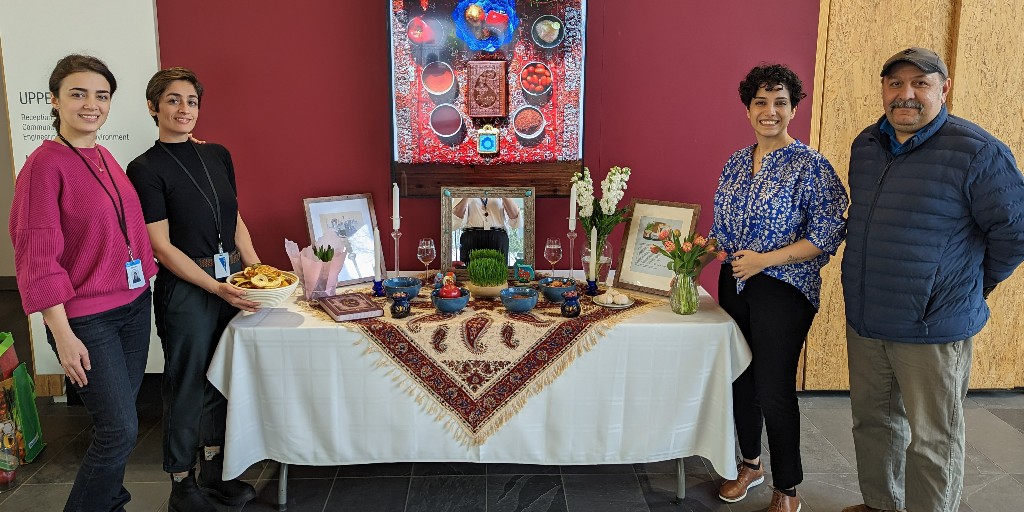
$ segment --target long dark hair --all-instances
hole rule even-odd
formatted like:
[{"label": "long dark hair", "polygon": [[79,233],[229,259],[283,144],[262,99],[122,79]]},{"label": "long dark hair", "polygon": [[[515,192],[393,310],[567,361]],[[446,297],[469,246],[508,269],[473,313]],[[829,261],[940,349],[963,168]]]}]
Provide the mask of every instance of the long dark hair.
[{"label": "long dark hair", "polygon": [[[79,72],[94,72],[104,77],[109,82],[111,97],[117,89],[116,79],[105,63],[101,60],[93,56],[77,54],[72,54],[64,57],[58,61],[50,76],[48,84],[50,93],[54,97],[58,97],[60,88],[64,79],[71,74]],[[51,108],[51,114],[53,118],[53,126],[60,132],[60,121],[59,114],[56,108]]]}]

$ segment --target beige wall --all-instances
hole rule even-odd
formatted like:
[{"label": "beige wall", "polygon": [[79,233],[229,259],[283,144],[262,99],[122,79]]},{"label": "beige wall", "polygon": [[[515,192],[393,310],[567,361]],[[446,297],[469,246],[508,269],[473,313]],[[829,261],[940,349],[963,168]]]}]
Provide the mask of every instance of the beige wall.
[{"label": "beige wall", "polygon": [[[6,95],[2,93],[3,87],[0,87],[0,226],[2,229],[0,235],[0,277],[9,276],[14,276],[14,266],[13,247],[7,229],[13,196],[14,180],[13,157],[11,150],[9,126],[7,122],[8,114],[5,98]],[[0,40],[0,86],[4,83],[3,67],[2,42]]]},{"label": "beige wall", "polygon": [[[817,59],[816,86],[811,141],[833,164],[843,181],[847,180],[851,141],[862,129],[882,115],[879,72],[882,63],[896,51],[911,46],[929,47],[941,54],[951,69],[952,87],[949,103],[951,113],[978,123],[1008,144],[1018,159],[1024,156],[1024,111],[1021,107],[1024,89],[1024,39],[1018,25],[1024,18],[1024,2],[1013,0],[920,0],[916,2],[877,2],[873,0],[822,0]],[[1018,363],[1024,356],[1024,314],[1024,271],[1018,270],[1016,275],[998,288],[989,301],[993,318],[976,338],[972,382],[973,388],[1004,388],[1024,385],[1024,366]],[[847,389],[848,381],[846,359],[844,306],[839,278],[841,254],[823,270],[822,307],[809,335],[805,352],[803,383],[804,389]],[[883,25],[877,20],[894,20]]]}]

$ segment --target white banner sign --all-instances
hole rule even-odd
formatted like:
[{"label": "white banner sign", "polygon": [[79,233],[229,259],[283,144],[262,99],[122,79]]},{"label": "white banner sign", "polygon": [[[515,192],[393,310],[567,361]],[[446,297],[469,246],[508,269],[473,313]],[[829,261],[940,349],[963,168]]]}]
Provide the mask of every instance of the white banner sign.
[{"label": "white banner sign", "polygon": [[154,2],[142,0],[106,0],[99,2],[75,2],[67,0],[0,0],[0,33],[15,173],[19,172],[29,154],[44,140],[55,137],[52,121],[48,80],[56,62],[65,55],[79,53],[96,56],[107,64],[117,80],[117,91],[113,96],[108,120],[98,133],[97,142],[109,149],[122,167],[150,147],[156,138],[156,127],[148,113],[144,96],[146,83],[159,67]]},{"label": "white banner sign", "polygon": [[[113,96],[108,119],[98,134],[97,141],[111,152],[123,167],[151,146],[157,135],[156,127],[146,109],[145,85],[159,67],[155,5],[152,0],[108,0],[89,2],[62,0],[0,0],[0,40],[15,174],[19,173],[27,158],[43,141],[54,137],[48,81],[54,66],[61,57],[74,53],[93,55],[105,61],[117,80],[117,90]],[[41,314],[31,314],[32,345],[36,374],[62,374],[62,369],[46,341]],[[162,352],[154,329],[147,372],[162,372]]]}]

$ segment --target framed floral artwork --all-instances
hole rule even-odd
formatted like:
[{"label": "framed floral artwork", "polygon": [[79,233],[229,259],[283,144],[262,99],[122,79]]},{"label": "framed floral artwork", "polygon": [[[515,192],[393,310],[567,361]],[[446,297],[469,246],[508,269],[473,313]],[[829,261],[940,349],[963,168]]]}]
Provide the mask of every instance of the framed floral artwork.
[{"label": "framed floral artwork", "polygon": [[378,254],[382,254],[382,248],[378,248],[374,235],[374,230],[377,226],[371,193],[314,198],[303,199],[311,244],[315,242],[330,231],[346,240],[348,255],[338,277],[339,286],[374,280],[375,267],[378,263]]},{"label": "framed floral artwork", "polygon": [[633,199],[630,208],[632,215],[629,225],[624,231],[623,239],[620,245],[619,268],[615,273],[613,286],[658,295],[668,296],[671,280],[675,273],[667,267],[670,261],[667,257],[651,252],[651,246],[661,244],[658,235],[664,229],[672,230],[679,229],[684,237],[693,233],[696,228],[701,206],[697,204],[639,199]]}]

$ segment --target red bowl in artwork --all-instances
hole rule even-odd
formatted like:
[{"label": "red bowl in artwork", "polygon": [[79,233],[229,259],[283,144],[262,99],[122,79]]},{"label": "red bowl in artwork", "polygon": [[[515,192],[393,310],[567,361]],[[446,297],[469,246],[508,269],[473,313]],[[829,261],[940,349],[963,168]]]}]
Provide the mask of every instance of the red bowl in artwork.
[{"label": "red bowl in artwork", "polygon": [[545,63],[533,61],[524,66],[520,73],[520,85],[524,93],[528,97],[531,95],[538,96],[543,95],[551,89],[553,79],[551,71]]},{"label": "red bowl in artwork", "polygon": [[421,73],[422,82],[425,90],[429,93],[436,96],[442,96],[450,92],[454,86],[455,82],[455,78],[454,73],[450,65],[441,61],[435,61],[424,67]]},{"label": "red bowl in artwork", "polygon": [[521,138],[527,140],[535,140],[543,135],[545,124],[545,120],[540,110],[536,107],[528,105],[520,108],[513,114],[512,121],[514,132]]},{"label": "red bowl in artwork", "polygon": [[463,118],[461,112],[453,105],[446,102],[435,107],[431,112],[429,122],[431,129],[441,142],[451,145],[457,145],[462,141],[465,131]]}]

